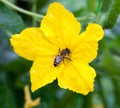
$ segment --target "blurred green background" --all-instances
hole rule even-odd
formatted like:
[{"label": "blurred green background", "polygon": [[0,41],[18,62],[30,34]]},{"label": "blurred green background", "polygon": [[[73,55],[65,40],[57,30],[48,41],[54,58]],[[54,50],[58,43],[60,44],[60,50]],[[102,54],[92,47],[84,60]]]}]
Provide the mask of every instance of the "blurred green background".
[{"label": "blurred green background", "polygon": [[[62,3],[65,7],[71,11],[82,25],[82,31],[89,22],[95,22],[101,24],[105,31],[104,39],[99,42],[99,52],[98,56],[90,65],[94,67],[97,73],[97,76],[95,80],[95,88],[94,92],[90,93],[86,96],[81,95],[83,94],[78,94],[71,91],[59,88],[56,81],[38,90],[34,93],[31,93],[33,99],[40,96],[41,100],[41,104],[34,108],[120,108],[120,15],[119,17],[120,11],[120,0],[7,0],[12,4],[22,8],[29,11],[40,14],[45,15],[49,4],[55,1]],[[29,75],[29,71],[32,64],[33,63],[22,58],[15,54],[10,44],[9,39],[12,34],[18,33],[22,31],[25,27],[39,26],[41,18],[34,17],[26,14],[22,12],[18,11],[8,4],[6,4],[6,0],[0,0],[0,108],[23,108],[24,104],[24,93],[23,89],[26,84],[30,85]]]}]

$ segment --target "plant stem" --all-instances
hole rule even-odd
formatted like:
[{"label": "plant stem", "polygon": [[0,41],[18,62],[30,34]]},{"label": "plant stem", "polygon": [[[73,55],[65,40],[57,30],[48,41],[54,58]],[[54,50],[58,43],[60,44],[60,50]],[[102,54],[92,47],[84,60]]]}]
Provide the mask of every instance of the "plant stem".
[{"label": "plant stem", "polygon": [[20,12],[30,16],[40,18],[40,19],[44,17],[44,15],[42,15],[28,11],[21,8],[17,6],[16,6],[8,1],[6,0],[2,0],[0,1],[7,5],[13,9],[14,9]]},{"label": "plant stem", "polygon": [[[36,13],[37,11],[37,3],[36,5],[37,0],[32,0],[33,4],[32,2],[32,12]],[[33,18],[33,23],[32,21],[33,25],[33,26],[37,26],[36,18],[34,16]]]},{"label": "plant stem", "polygon": [[97,14],[100,13],[101,10],[100,5],[101,0],[98,0],[98,5],[96,11]]},{"label": "plant stem", "polygon": [[77,17],[76,19],[79,21],[83,21],[88,19],[88,16],[84,16],[82,17]]}]

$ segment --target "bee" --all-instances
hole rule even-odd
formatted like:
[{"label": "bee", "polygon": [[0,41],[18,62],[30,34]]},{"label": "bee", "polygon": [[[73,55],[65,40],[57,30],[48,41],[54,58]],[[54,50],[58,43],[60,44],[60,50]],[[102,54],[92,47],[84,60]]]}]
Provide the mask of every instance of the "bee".
[{"label": "bee", "polygon": [[64,59],[67,59],[72,60],[66,56],[69,56],[70,52],[71,51],[67,48],[66,48],[65,49],[64,48],[61,52],[59,48],[59,50],[60,54],[55,57],[54,61],[54,65],[55,67],[59,65],[61,62],[62,60],[64,63]]}]

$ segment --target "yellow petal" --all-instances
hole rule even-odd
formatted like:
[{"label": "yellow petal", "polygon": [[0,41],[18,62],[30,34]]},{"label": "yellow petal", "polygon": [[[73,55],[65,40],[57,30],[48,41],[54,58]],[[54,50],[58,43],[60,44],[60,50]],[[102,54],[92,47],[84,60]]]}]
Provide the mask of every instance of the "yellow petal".
[{"label": "yellow petal", "polygon": [[56,78],[56,77],[59,73],[60,72],[62,71],[65,66],[63,65],[65,64],[60,64],[59,66],[55,67],[54,68],[53,61],[54,63],[54,58],[50,57],[47,57],[47,56],[43,58],[41,57],[42,58],[37,58],[34,62],[32,68],[31,66],[30,75],[32,85],[31,88],[33,92],[39,88],[40,88],[48,84],[49,83],[53,82]]},{"label": "yellow petal", "polygon": [[89,24],[87,28],[86,27],[86,31],[83,32],[80,36],[76,36],[73,40],[70,45],[70,49],[72,52],[72,58],[77,59],[81,59],[79,60],[89,63],[87,62],[91,62],[95,57],[96,59],[98,47],[98,41],[103,38],[104,32],[101,26],[97,24]]},{"label": "yellow petal", "polygon": [[56,2],[52,3],[49,7],[46,15],[43,19],[41,23],[41,27],[40,27],[45,34],[45,36],[46,36],[52,40],[52,42],[58,44],[61,49],[67,47],[70,41],[70,40],[74,38],[74,36],[78,35],[80,31],[80,23],[76,21],[76,20],[72,13],[71,13],[66,9],[65,9],[63,5]]},{"label": "yellow petal", "polygon": [[98,41],[102,39],[104,35],[104,32],[102,28],[99,24],[93,23],[89,23],[87,27],[85,32],[84,32],[80,35],[83,40],[90,41]]},{"label": "yellow petal", "polygon": [[87,64],[83,64],[76,61],[73,61],[67,65],[63,71],[59,74],[58,79],[58,83],[61,88],[69,89],[75,92],[85,94],[83,95],[87,95],[90,92],[94,90],[94,79],[96,75],[95,70]]},{"label": "yellow petal", "polygon": [[56,55],[56,53],[57,53],[59,49],[54,45],[51,44],[48,39],[44,36],[43,35],[42,30],[41,32],[40,28],[27,28],[20,33],[21,34],[16,34],[12,36],[10,40],[13,47],[16,53],[21,56],[25,58],[30,60],[34,60],[36,57],[50,55]]}]

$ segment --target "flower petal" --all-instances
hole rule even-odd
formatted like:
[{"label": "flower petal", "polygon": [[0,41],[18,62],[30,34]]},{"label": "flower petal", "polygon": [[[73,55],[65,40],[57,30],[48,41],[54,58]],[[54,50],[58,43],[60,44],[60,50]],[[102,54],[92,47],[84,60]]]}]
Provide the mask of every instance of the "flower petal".
[{"label": "flower petal", "polygon": [[30,60],[34,60],[36,57],[50,55],[56,55],[57,51],[58,53],[58,48],[54,45],[52,45],[46,37],[45,37],[40,29],[41,28],[28,28],[24,30],[19,34],[16,34],[12,36],[12,38],[10,40],[13,47],[16,53],[23,57],[28,59]]},{"label": "flower petal", "polygon": [[104,35],[104,32],[102,28],[99,24],[93,23],[89,23],[86,29],[86,31],[81,34],[82,39],[88,41],[98,41],[102,39]]},{"label": "flower petal", "polygon": [[59,74],[58,79],[58,83],[61,88],[66,88],[67,90],[67,88],[78,93],[82,93],[82,94],[86,95],[89,93],[87,92],[93,91],[94,87],[94,79],[96,75],[95,70],[87,64],[80,63],[77,61],[73,61],[67,65],[63,71]]},{"label": "flower petal", "polygon": [[50,40],[60,46],[60,48],[65,48],[65,46],[67,46],[72,38],[74,38],[74,36],[78,35],[80,31],[80,23],[76,21],[76,20],[72,13],[70,13],[66,8],[65,10],[64,6],[56,2],[55,2],[51,4],[48,9],[47,14],[43,19],[41,23],[41,27],[40,27],[45,34],[48,38],[53,38]]},{"label": "flower petal", "polygon": [[88,63],[91,62],[95,57],[96,59],[98,47],[98,41],[103,38],[104,31],[103,30],[101,26],[97,24],[89,24],[87,28],[86,27],[86,31],[81,34],[80,36],[76,36],[76,38],[74,38],[70,45],[70,49],[72,52],[72,58],[76,59],[80,59],[80,60]]},{"label": "flower petal", "polygon": [[56,77],[59,73],[60,72],[62,71],[65,66],[62,64],[58,65],[60,66],[54,67],[53,63],[54,59],[55,58],[48,57],[44,57],[46,58],[37,58],[34,62],[32,67],[31,68],[30,72],[31,82],[32,84],[31,88],[33,92],[39,88],[43,87],[44,86],[49,83],[53,82],[56,78]]}]

